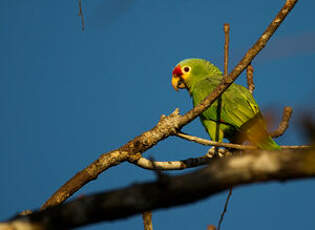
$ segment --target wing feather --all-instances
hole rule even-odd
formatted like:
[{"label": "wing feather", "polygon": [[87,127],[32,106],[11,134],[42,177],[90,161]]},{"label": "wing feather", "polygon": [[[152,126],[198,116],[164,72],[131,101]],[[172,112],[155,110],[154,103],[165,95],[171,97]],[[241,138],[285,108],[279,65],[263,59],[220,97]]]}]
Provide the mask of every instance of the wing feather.
[{"label": "wing feather", "polygon": [[[239,128],[245,123],[249,120],[253,118],[259,112],[259,108],[253,97],[248,90],[244,87],[240,85],[234,83],[223,93],[222,100],[222,104],[221,117],[220,122]],[[192,94],[194,106],[198,105],[201,101],[213,91],[220,82],[222,78],[214,77],[210,77],[203,80],[196,84],[192,91]],[[202,113],[202,116],[206,119],[216,121],[218,121],[217,116],[217,101],[215,101],[207,110]]]}]

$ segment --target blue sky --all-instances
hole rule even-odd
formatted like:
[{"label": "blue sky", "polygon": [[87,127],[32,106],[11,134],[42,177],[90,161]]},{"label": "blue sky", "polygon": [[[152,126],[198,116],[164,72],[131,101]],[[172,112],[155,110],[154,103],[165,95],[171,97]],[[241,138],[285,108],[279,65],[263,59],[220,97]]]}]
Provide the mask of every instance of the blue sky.
[{"label": "blue sky", "polygon": [[[0,99],[0,221],[24,209],[36,209],[67,180],[97,158],[100,154],[116,148],[155,125],[161,114],[169,114],[178,106],[183,114],[193,106],[186,91],[175,93],[170,84],[172,69],[180,60],[191,57],[206,58],[223,69],[223,23],[231,23],[230,70],[235,65],[263,31],[285,1],[242,1],[178,0],[168,1],[122,0],[106,0],[82,1],[86,26],[85,31],[81,32],[78,1],[0,0],[0,16],[3,23],[0,29],[1,52]],[[304,144],[308,142],[304,136],[299,122],[304,113],[314,113],[315,69],[315,16],[313,12],[315,1],[300,1],[259,56],[253,62],[256,88],[254,95],[263,112],[273,111],[276,122],[280,119],[283,106],[291,105],[294,111],[290,126],[285,135],[277,139],[278,144]],[[235,189],[222,229],[315,229],[312,200],[315,189],[314,180],[305,180],[296,182],[258,184]],[[154,229],[205,229],[208,224],[217,224],[227,194],[220,194],[190,205],[152,212]],[[74,197],[121,187],[131,184],[155,179],[153,172],[124,163],[105,172],[74,195]],[[184,141],[171,136],[143,155],[159,160],[178,160],[203,155],[208,148]],[[125,220],[84,227],[80,229],[142,229],[142,221],[139,215]],[[208,138],[197,119],[182,130],[198,136]],[[237,83],[244,84],[245,78],[243,73]]]}]

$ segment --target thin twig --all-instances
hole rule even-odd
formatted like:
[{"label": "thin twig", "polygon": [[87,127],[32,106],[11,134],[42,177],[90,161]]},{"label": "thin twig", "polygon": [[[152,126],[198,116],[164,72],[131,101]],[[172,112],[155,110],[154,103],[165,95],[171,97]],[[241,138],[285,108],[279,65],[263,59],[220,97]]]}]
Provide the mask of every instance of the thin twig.
[{"label": "thin twig", "polygon": [[220,218],[218,224],[217,230],[220,230],[222,222],[223,222],[225,213],[226,213],[228,206],[229,201],[232,194],[232,187],[230,187],[228,195],[225,202],[224,208],[220,216]]},{"label": "thin twig", "polygon": [[[215,141],[220,141],[220,126],[221,114],[222,100],[222,96],[219,96],[217,100],[218,101],[217,105],[216,116],[217,120],[216,124],[215,137]],[[217,157],[218,153],[218,147],[215,147],[215,151],[214,153]]]},{"label": "thin twig", "polygon": [[228,66],[229,50],[229,39],[230,41],[229,37],[230,25],[228,24],[224,24],[225,43],[224,44],[224,76],[227,76],[228,74]]},{"label": "thin twig", "polygon": [[194,142],[204,145],[209,146],[213,146],[229,148],[244,150],[258,149],[254,146],[246,145],[235,144],[222,142],[211,141],[211,140],[201,138],[180,132],[176,132],[176,134],[175,135],[181,138]]},{"label": "thin twig", "polygon": [[248,88],[251,94],[252,94],[255,88],[255,85],[253,79],[253,73],[254,69],[252,65],[250,65],[252,64],[248,65],[247,70],[247,82]]},{"label": "thin twig", "polygon": [[85,24],[84,17],[82,7],[82,0],[80,0],[78,1],[79,11],[78,16],[82,17],[81,18],[81,28],[83,32],[85,28]]},{"label": "thin twig", "polygon": [[[141,164],[145,165],[149,167],[153,170],[154,170],[156,176],[159,181],[163,181],[169,175],[164,174],[162,171],[163,167],[159,167],[163,164],[159,164],[160,162],[155,161],[153,157],[151,156],[149,160],[143,157],[142,157],[136,161],[130,163],[135,163],[137,165],[141,167],[141,165]],[[142,167],[142,168],[146,168],[144,167]]]},{"label": "thin twig", "polygon": [[153,230],[152,219],[152,211],[147,211],[143,212],[142,216],[144,225],[144,230]]},{"label": "thin twig", "polygon": [[208,155],[204,156],[195,158],[190,158],[185,160],[175,161],[167,161],[163,162],[159,161],[154,161],[147,159],[144,157],[142,157],[133,163],[142,168],[148,169],[151,170],[181,170],[189,168],[198,167],[196,166],[204,165],[209,163],[210,158],[209,159]]},{"label": "thin twig", "polygon": [[276,138],[282,135],[286,131],[289,126],[289,122],[292,114],[292,108],[288,106],[286,106],[283,111],[282,118],[282,119],[278,127],[275,131],[271,132],[270,135],[274,138]]},{"label": "thin twig", "polygon": [[282,149],[293,150],[299,150],[310,149],[314,146],[308,145],[282,145],[280,146]]},{"label": "thin twig", "polygon": [[[165,171],[166,170],[181,170],[189,168],[192,168],[203,165],[208,164],[211,160],[216,159],[214,156],[218,156],[221,158],[223,157],[227,157],[233,155],[226,149],[219,149],[217,155],[215,155],[215,151],[211,148],[204,156],[193,158],[189,158],[184,160],[174,161],[153,161],[152,159],[148,159],[144,157],[142,157],[136,161],[132,162],[134,164],[142,168],[157,171],[159,172],[158,177],[159,180],[163,179],[169,175],[161,174],[161,170]],[[163,177],[159,176],[162,175]]]},{"label": "thin twig", "polygon": [[[224,77],[227,77],[228,73],[228,65],[229,47],[229,31],[230,29],[229,24],[224,24],[224,33],[225,37],[224,50]],[[217,120],[216,124],[215,137],[215,141],[220,141],[220,123],[221,117],[222,99],[222,95],[218,97],[217,102],[216,118]],[[215,155],[218,155],[218,147],[215,147]]]},{"label": "thin twig", "polygon": [[87,183],[97,178],[98,175],[108,168],[119,164],[130,159],[134,161],[140,158],[142,153],[151,148],[159,142],[171,135],[175,134],[176,130],[180,130],[184,126],[197,117],[215,101],[237,78],[255,57],[264,47],[276,30],[296,4],[297,0],[287,0],[283,7],[258,40],[248,51],[240,62],[228,76],[223,78],[223,80],[213,92],[202,102],[184,115],[180,116],[177,110],[169,116],[162,117],[158,124],[152,129],[143,133],[130,141],[121,147],[107,153],[103,154],[96,160],[84,169],[79,172],[55,192],[45,203],[41,208],[42,209],[59,204],[63,202]]},{"label": "thin twig", "polygon": [[[228,24],[224,24],[225,41],[224,48],[224,77],[227,77],[228,73],[228,66],[229,48],[229,37],[230,25]],[[223,221],[224,215],[227,209],[229,199],[232,194],[232,186],[229,191],[229,193],[225,203],[223,212],[221,214],[217,229],[220,230],[221,224]],[[221,103],[222,98],[221,96],[219,97],[220,101],[220,108],[219,105],[219,101],[218,103],[218,107],[220,110],[220,115],[221,113],[221,107],[222,101]],[[217,128],[219,128],[219,125],[217,125]],[[217,142],[220,139],[216,139]],[[220,122],[220,118],[219,116],[219,120]]]},{"label": "thin twig", "polygon": [[[175,135],[181,138],[194,142],[204,145],[209,146],[214,146],[230,148],[242,150],[252,150],[257,149],[257,147],[252,145],[244,145],[228,143],[212,141],[207,139],[205,139],[194,136],[189,135],[181,132],[177,132]],[[303,149],[307,149],[311,148],[311,146],[305,145],[291,145],[293,146],[282,145],[281,148],[284,149],[290,149],[294,150]]]}]

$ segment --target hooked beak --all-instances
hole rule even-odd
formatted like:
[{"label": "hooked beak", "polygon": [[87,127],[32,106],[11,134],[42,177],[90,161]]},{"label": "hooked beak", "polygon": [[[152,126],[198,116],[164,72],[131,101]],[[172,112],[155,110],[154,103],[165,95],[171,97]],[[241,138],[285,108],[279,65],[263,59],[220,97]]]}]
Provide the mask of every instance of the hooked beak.
[{"label": "hooked beak", "polygon": [[178,90],[178,88],[186,88],[186,86],[183,78],[182,77],[183,73],[181,69],[180,65],[179,65],[175,67],[172,73],[172,80],[171,82],[173,87],[177,92]]}]

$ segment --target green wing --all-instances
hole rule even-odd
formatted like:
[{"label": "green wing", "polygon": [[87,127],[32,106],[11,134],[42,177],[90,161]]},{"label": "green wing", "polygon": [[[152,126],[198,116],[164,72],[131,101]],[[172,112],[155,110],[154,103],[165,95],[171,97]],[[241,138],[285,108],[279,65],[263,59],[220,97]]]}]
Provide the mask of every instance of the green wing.
[{"label": "green wing", "polygon": [[260,114],[259,108],[253,97],[246,88],[240,85],[234,84],[229,88],[227,89],[222,98],[222,107],[221,118],[223,121],[233,125],[239,128],[248,121],[255,117],[259,112]]},{"label": "green wing", "polygon": [[[259,108],[253,97],[245,87],[236,84],[232,84],[223,94],[222,99],[222,103],[221,118],[219,122],[232,126],[236,128],[239,128],[245,123],[259,113]],[[219,77],[209,77],[197,83],[193,89],[192,94],[194,106],[198,105],[201,101],[213,91],[223,78]],[[202,113],[202,115],[205,119],[214,121],[218,121],[217,116],[217,101],[215,101],[207,110]]]},{"label": "green wing", "polygon": [[[267,131],[266,126],[258,106],[250,92],[244,87],[234,83],[223,93],[222,99],[221,116],[219,122],[220,122],[219,139],[218,141],[222,141],[223,137],[230,139],[232,142],[239,138],[241,143],[242,138],[246,138],[259,147],[263,149],[279,149],[280,147],[272,140]],[[198,105],[203,99],[211,93],[222,80],[221,75],[216,77],[212,77],[206,78],[195,84],[191,91],[194,106]],[[217,101],[215,101],[208,109],[201,114],[200,119],[210,136],[212,140],[215,140],[216,124],[218,122],[217,115]],[[238,137],[239,133],[243,133]],[[242,137],[243,134],[246,136]]]}]

